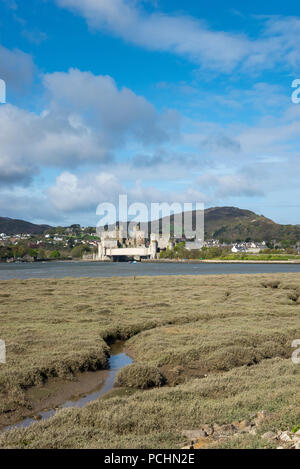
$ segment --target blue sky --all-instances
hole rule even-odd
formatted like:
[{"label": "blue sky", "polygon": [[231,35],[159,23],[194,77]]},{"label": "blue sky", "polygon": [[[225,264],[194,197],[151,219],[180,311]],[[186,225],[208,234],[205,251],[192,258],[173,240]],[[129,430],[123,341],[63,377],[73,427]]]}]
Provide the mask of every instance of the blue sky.
[{"label": "blue sky", "polygon": [[242,2],[210,2],[165,0],[0,0],[0,79],[6,80],[7,104],[0,104],[0,215],[64,225],[77,222],[87,225],[97,223],[96,208],[100,202],[115,202],[119,194],[127,193],[131,202],[204,202],[207,207],[229,205],[250,209],[282,223],[300,223],[299,156],[300,106],[291,102],[292,81],[300,76],[300,50],[298,45],[300,17],[296,2],[262,1]]}]

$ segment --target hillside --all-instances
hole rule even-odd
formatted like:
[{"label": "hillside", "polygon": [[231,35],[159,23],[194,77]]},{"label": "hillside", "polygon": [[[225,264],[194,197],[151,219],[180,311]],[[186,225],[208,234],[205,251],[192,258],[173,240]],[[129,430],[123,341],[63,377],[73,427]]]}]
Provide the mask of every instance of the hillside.
[{"label": "hillside", "polygon": [[218,207],[205,210],[205,237],[223,240],[228,242],[241,240],[242,242],[248,238],[254,241],[269,241],[274,240],[279,241],[283,240],[296,241],[300,241],[300,225],[284,225],[278,224],[262,215],[258,215],[251,211],[239,209],[234,207]]},{"label": "hillside", "polygon": [[28,222],[22,220],[0,217],[0,233],[5,233],[9,235],[13,235],[22,233],[25,234],[42,234],[46,229],[52,228],[48,225],[38,225]]},{"label": "hillside", "polygon": [[[278,242],[283,240],[295,242],[300,240],[300,225],[284,225],[278,224],[262,215],[258,215],[251,211],[232,207],[214,207],[205,210],[205,239],[209,239],[214,238],[227,243],[248,240],[259,241],[268,241],[275,240]],[[0,233],[13,234],[23,233],[34,234],[41,234],[46,230],[52,227],[48,225],[37,225],[26,221],[0,217]],[[171,231],[174,224],[174,216],[171,216]],[[146,229],[145,224],[141,223],[141,229]],[[193,219],[195,222],[195,212],[193,212]],[[150,233],[150,223],[148,228]]]},{"label": "hillside", "polygon": [[[300,240],[300,225],[281,225],[261,215],[258,215],[251,211],[232,207],[214,207],[205,210],[205,239],[216,239],[228,243],[249,240],[258,241],[267,241],[276,240],[277,242],[285,240],[295,242]],[[193,212],[193,229],[195,229],[195,224],[196,212]],[[174,216],[171,216],[171,227],[174,226]]]}]

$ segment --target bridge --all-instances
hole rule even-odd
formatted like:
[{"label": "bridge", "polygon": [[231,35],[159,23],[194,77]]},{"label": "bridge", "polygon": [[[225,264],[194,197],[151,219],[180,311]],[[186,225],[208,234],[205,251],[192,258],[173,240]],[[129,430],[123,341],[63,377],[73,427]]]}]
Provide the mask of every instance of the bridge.
[{"label": "bridge", "polygon": [[107,260],[113,260],[121,258],[132,258],[136,260],[147,259],[157,259],[160,251],[171,247],[170,236],[168,235],[163,236],[151,233],[150,237],[148,236],[136,226],[130,235],[120,228],[116,228],[111,231],[103,231],[101,234],[101,242],[98,243],[98,255],[96,260],[104,261]]},{"label": "bridge", "polygon": [[149,247],[144,246],[134,247],[129,247],[111,248],[103,246],[100,242],[98,245],[98,260],[109,260],[118,258],[122,257],[127,258],[132,258],[140,260],[141,258],[156,259],[157,257],[157,244],[152,241]]}]

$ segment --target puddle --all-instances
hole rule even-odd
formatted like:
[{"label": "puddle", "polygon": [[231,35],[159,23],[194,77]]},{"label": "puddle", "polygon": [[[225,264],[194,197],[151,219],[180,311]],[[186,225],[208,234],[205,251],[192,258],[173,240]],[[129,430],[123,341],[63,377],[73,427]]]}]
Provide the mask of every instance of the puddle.
[{"label": "puddle", "polygon": [[123,352],[124,348],[124,342],[121,341],[111,345],[111,354],[109,360],[109,369],[107,372],[107,376],[98,387],[94,388],[83,396],[71,398],[58,407],[38,412],[38,419],[31,417],[29,417],[15,424],[3,427],[2,431],[7,431],[19,428],[25,428],[41,420],[45,420],[55,415],[56,412],[64,408],[73,408],[71,407],[81,408],[89,403],[94,401],[109,391],[113,389],[116,377],[119,370],[132,363],[133,361],[130,357]]}]

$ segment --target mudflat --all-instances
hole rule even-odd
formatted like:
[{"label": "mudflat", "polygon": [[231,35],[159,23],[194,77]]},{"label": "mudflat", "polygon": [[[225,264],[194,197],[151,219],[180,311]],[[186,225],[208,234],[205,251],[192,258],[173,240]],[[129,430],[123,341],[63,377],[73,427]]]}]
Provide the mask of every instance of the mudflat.
[{"label": "mudflat", "polygon": [[47,399],[51,401],[53,396],[84,373],[94,373],[107,368],[110,342],[126,339],[126,347],[135,364],[121,371],[117,384],[126,388],[116,390],[81,409],[63,409],[48,421],[38,422],[26,429],[17,429],[0,435],[0,447],[59,448],[176,448],[184,445],[183,432],[205,425],[223,425],[250,418],[254,413],[265,410],[269,417],[254,434],[241,434],[218,443],[218,447],[274,447],[274,442],[261,438],[262,432],[288,430],[300,425],[300,366],[292,362],[292,342],[300,337],[300,274],[289,274],[182,276],[143,277],[12,280],[0,282],[0,338],[5,341],[7,349],[7,364],[0,364],[0,424],[9,423],[38,408],[43,390],[47,389]]}]

